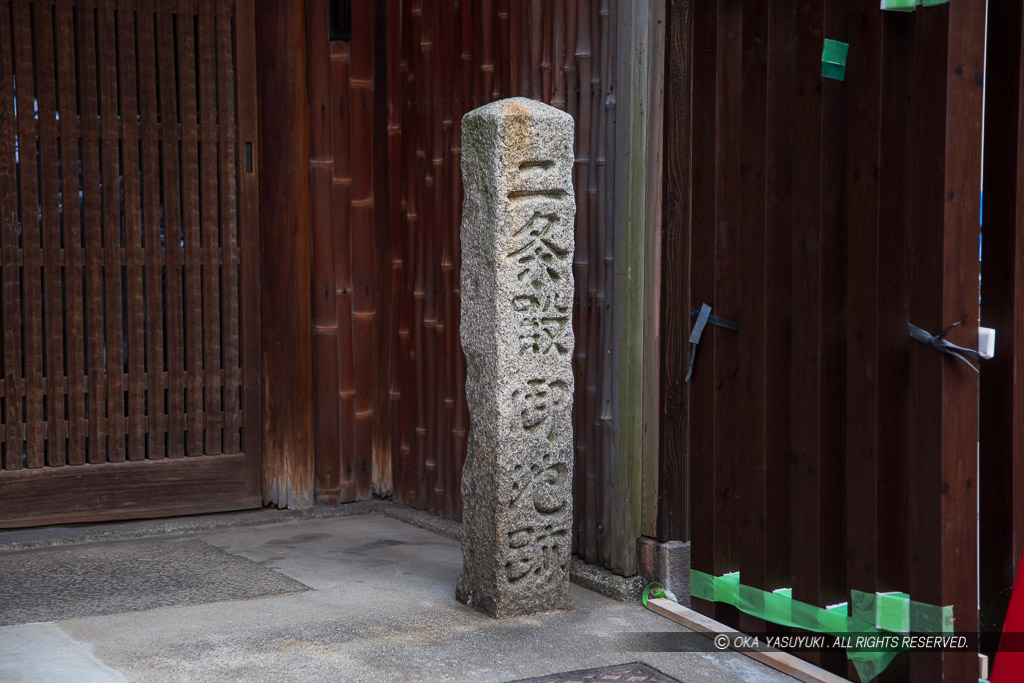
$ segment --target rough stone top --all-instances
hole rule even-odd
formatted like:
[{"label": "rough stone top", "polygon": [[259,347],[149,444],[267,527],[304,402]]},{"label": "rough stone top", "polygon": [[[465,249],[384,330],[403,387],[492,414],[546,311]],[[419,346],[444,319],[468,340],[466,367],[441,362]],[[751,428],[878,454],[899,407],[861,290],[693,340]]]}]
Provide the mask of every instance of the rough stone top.
[{"label": "rough stone top", "polygon": [[561,119],[567,121],[572,125],[572,116],[566,112],[541,102],[527,98],[519,97],[514,97],[496,101],[473,110],[464,115],[464,119],[471,118],[479,118],[489,120],[498,120],[512,118],[528,118],[536,120],[552,119],[557,120]]}]

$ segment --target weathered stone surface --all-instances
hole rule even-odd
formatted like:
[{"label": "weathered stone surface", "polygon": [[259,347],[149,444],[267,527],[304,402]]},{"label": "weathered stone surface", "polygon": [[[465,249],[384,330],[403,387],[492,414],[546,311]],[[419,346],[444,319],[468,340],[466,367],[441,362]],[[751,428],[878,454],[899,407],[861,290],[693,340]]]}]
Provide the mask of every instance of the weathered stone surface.
[{"label": "weathered stone surface", "polygon": [[462,169],[465,194],[462,219],[461,338],[467,361],[467,397],[471,420],[467,459],[462,476],[464,568],[457,587],[458,599],[496,617],[572,608],[568,594],[572,525],[572,403],[574,383],[571,364],[574,342],[572,325],[574,226],[575,205],[572,182],[573,152],[573,120],[568,114],[533,100],[514,98],[493,103],[468,113],[462,121]]}]

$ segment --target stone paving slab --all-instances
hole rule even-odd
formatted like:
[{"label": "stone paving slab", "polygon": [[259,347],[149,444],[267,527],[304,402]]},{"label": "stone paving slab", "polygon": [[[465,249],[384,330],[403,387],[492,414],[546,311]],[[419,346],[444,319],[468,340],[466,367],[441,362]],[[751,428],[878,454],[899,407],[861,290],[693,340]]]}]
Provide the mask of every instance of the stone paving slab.
[{"label": "stone paving slab", "polygon": [[305,586],[291,578],[198,540],[171,539],[156,541],[131,541],[18,552],[0,553],[0,626],[33,622],[44,622],[173,606],[192,605],[251,598],[308,590]]}]

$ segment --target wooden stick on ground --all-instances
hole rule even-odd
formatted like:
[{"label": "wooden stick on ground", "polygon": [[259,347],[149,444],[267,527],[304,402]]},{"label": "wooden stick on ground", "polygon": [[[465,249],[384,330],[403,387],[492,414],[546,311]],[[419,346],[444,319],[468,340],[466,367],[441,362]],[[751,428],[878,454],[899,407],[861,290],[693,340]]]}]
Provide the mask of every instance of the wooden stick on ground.
[{"label": "wooden stick on ground", "polygon": [[[745,651],[741,653],[805,683],[842,683],[847,680],[815,666],[790,654],[774,650],[765,651]],[[692,630],[702,633],[733,633],[735,630],[688,608],[666,599],[648,599],[647,608]]]}]

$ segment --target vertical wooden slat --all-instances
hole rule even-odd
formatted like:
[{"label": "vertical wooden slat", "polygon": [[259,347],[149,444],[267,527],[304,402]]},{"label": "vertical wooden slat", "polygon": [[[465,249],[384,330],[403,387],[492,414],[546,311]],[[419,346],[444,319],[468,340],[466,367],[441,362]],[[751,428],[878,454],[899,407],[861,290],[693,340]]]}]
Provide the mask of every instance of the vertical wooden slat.
[{"label": "vertical wooden slat", "polygon": [[[936,359],[925,344],[913,344],[911,354],[912,383],[911,390],[912,415],[941,436],[940,449],[925,439],[911,443],[911,467],[917,471],[911,493],[912,516],[911,595],[919,595],[922,602],[954,606],[958,631],[978,631],[977,545],[978,495],[977,462],[978,444],[977,375],[951,358]],[[926,326],[963,322],[950,336],[952,342],[971,347],[977,338],[977,290],[978,266],[975,254],[978,238],[984,73],[985,2],[977,0],[941,7],[918,18],[927,36],[931,28],[924,23],[933,20],[945,38],[920,43],[922,60],[945,43],[946,60],[931,61],[936,85],[931,89],[945,106],[945,117],[930,116],[944,120],[944,135],[933,143],[923,107],[914,118],[922,135],[916,153],[924,164],[927,149],[943,148],[943,166],[934,186],[926,170],[924,180],[929,183],[920,195],[931,196],[938,220],[926,222],[932,215],[923,211],[917,215],[923,220],[911,228],[915,236],[927,229],[940,235],[943,250],[936,254],[937,276],[929,296],[941,300],[934,320],[929,306],[918,306],[925,293],[912,289],[911,320],[921,319]],[[970,652],[948,652],[941,655],[941,669],[931,667],[940,657],[931,655],[920,668],[918,659],[911,664],[912,680],[936,680],[939,671],[945,680],[969,680],[977,673],[977,658]],[[940,373],[940,394],[929,393],[928,371]],[[928,238],[914,244],[915,257],[931,256]],[[937,507],[928,502],[914,507],[919,497],[938,501]],[[923,89],[929,77],[920,78]],[[941,219],[943,230],[935,229]]]},{"label": "vertical wooden slat", "polygon": [[141,226],[145,242],[145,287],[144,308],[146,325],[145,332],[145,394],[148,457],[154,459],[165,458],[167,437],[167,407],[165,398],[168,387],[166,380],[164,355],[165,341],[164,318],[165,306],[163,276],[167,244],[161,209],[162,183],[159,136],[163,129],[169,129],[158,116],[158,86],[155,24],[156,18],[153,0],[139,0],[137,15],[138,45],[138,72],[140,99],[139,108],[141,116],[141,154],[143,222]]},{"label": "vertical wooden slat", "polygon": [[306,3],[306,26],[309,56],[308,76],[311,120],[310,131],[310,168],[313,256],[313,291],[312,310],[314,349],[315,425],[316,453],[316,502],[323,504],[337,504],[340,500],[340,463],[338,372],[338,322],[334,259],[335,255],[334,228],[331,214],[332,204],[332,121],[336,113],[331,104],[331,67],[330,46],[327,36],[328,7],[324,0]]},{"label": "vertical wooden slat", "polygon": [[[943,272],[944,231],[943,206],[932,199],[944,194],[944,156],[946,121],[944,101],[946,97],[945,65],[934,61],[934,55],[945,54],[949,48],[944,16],[931,12],[916,15],[917,34],[910,68],[914,88],[921,94],[909,104],[910,129],[907,136],[909,171],[906,192],[909,197],[906,216],[907,240],[905,263],[909,293],[909,322],[929,330],[940,330],[947,324],[944,319]],[[911,342],[908,427],[909,505],[909,540],[905,551],[909,560],[908,592],[917,600],[930,604],[943,604],[942,552],[944,535],[937,521],[942,519],[943,505],[940,493],[942,489],[943,413],[941,405],[946,359],[938,358],[930,347]],[[942,679],[942,655],[929,654],[912,658],[910,665],[911,681],[933,681]]]},{"label": "vertical wooden slat", "polygon": [[239,358],[242,370],[242,421],[241,448],[246,455],[248,491],[249,495],[260,496],[263,487],[262,464],[264,446],[261,319],[261,282],[259,196],[261,157],[258,124],[255,12],[253,0],[235,0],[235,40],[238,141],[244,150],[238,184],[238,238],[241,263],[240,290],[240,325],[242,340]]},{"label": "vertical wooden slat", "polygon": [[234,29],[231,0],[220,0],[217,5],[216,28],[217,53],[219,137],[219,167],[218,190],[220,201],[221,256],[220,277],[222,284],[221,308],[222,364],[223,453],[236,453],[240,451],[241,410],[239,392],[241,383],[240,346],[238,215],[237,179],[240,167],[239,163],[236,110],[234,57],[232,53]]},{"label": "vertical wooden slat", "polygon": [[[405,271],[405,256],[402,239],[403,213],[401,203],[402,156],[401,99],[401,4],[396,0],[389,0],[385,11],[385,23],[387,52],[382,67],[386,74],[387,136],[387,199],[386,204],[391,278],[388,304],[390,323],[384,333],[389,335],[390,353],[388,361],[390,367],[386,413],[389,431],[390,464],[380,464],[380,476],[375,476],[374,493],[380,496],[399,494],[404,468],[401,427],[403,343],[401,320]],[[463,77],[457,80],[465,86],[469,65],[463,56],[462,72]],[[460,8],[460,16],[465,17],[472,6],[464,3]],[[375,469],[379,466],[375,458]]]},{"label": "vertical wooden slat", "polygon": [[145,385],[145,338],[143,282],[144,244],[141,207],[140,166],[140,149],[136,25],[137,15],[134,0],[119,0],[116,27],[117,32],[118,86],[121,139],[120,147],[123,232],[122,236],[126,265],[126,279],[124,284],[127,364],[128,426],[127,456],[130,461],[146,458]]},{"label": "vertical wooden slat", "polygon": [[18,131],[13,98],[9,94],[14,92],[15,57],[13,53],[14,33],[10,24],[11,14],[7,3],[0,8],[0,93],[5,94],[0,100],[0,243],[2,247],[3,327],[3,369],[5,409],[3,415],[5,434],[2,467],[7,470],[22,469],[26,435],[22,412],[25,385],[23,380],[21,330],[23,323],[21,299],[22,266],[19,239],[19,212],[15,142]]},{"label": "vertical wooden slat", "polygon": [[[821,291],[818,299],[820,345],[818,355],[820,403],[818,407],[818,478],[820,489],[820,534],[818,541],[820,584],[818,604],[829,605],[850,599],[845,578],[847,563],[845,507],[846,387],[847,243],[848,222],[847,205],[848,190],[847,183],[850,154],[848,143],[850,120],[847,82],[821,77],[822,100],[821,149],[819,180],[821,194],[818,267]],[[850,0],[831,0],[825,4],[822,20],[823,38],[850,43]],[[845,671],[848,660],[840,653],[825,653],[820,658],[821,665],[833,671]]]},{"label": "vertical wooden slat", "polygon": [[644,288],[643,296],[642,425],[641,533],[652,538],[657,534],[659,477],[659,427],[661,410],[660,393],[660,328],[662,276],[663,148],[663,123],[665,78],[667,10],[663,3],[654,3],[649,21],[647,54],[648,64],[645,104],[640,105],[647,110],[646,139],[646,164],[644,185],[645,223],[643,252]]},{"label": "vertical wooden slat", "polygon": [[64,283],[66,295],[62,305],[65,322],[64,341],[66,349],[67,401],[67,463],[82,464],[86,461],[86,439],[87,435],[85,377],[85,322],[83,318],[83,272],[84,264],[82,205],[84,187],[79,183],[80,146],[82,142],[81,122],[85,117],[79,99],[80,85],[77,74],[77,66],[81,59],[81,52],[76,40],[75,9],[70,1],[57,2],[56,10],[59,96],[62,115],[60,121],[62,208],[62,220],[64,236]]},{"label": "vertical wooden slat", "polygon": [[335,43],[331,49],[331,110],[334,114],[332,122],[332,148],[333,166],[332,191],[333,277],[335,284],[335,302],[338,325],[337,350],[338,383],[337,388],[339,443],[337,483],[341,502],[356,501],[356,483],[354,477],[355,446],[354,421],[354,373],[352,313],[351,194],[352,172],[350,121],[349,51],[347,43]]},{"label": "vertical wooden slat", "polygon": [[794,174],[793,189],[801,194],[794,199],[792,257],[793,302],[791,387],[790,404],[792,451],[790,468],[793,503],[791,510],[793,597],[807,603],[823,605],[821,587],[820,540],[830,530],[822,528],[820,513],[823,506],[832,502],[824,499],[821,487],[822,460],[819,417],[821,402],[821,322],[820,318],[821,276],[821,210],[822,98],[821,55],[824,2],[818,0],[798,6],[796,14],[797,39],[795,64],[797,72],[796,115],[792,124],[797,131],[793,152]]},{"label": "vertical wooden slat", "polygon": [[[741,190],[739,183],[741,133],[742,129],[740,89],[736,87],[742,77],[742,7],[726,0],[719,3],[718,42],[718,95],[716,164],[720,171],[716,180],[714,228],[715,232],[713,309],[715,314],[740,323],[740,334],[744,334],[743,321],[738,314],[741,294],[738,288]],[[715,575],[739,569],[740,543],[737,526],[741,479],[738,458],[738,417],[734,406],[739,395],[738,368],[740,345],[737,333],[713,326],[705,332],[705,347],[714,345],[714,433]],[[723,618],[732,618],[733,610],[718,606],[715,611]]]},{"label": "vertical wooden slat", "polygon": [[219,164],[218,151],[221,144],[218,134],[221,114],[217,105],[217,41],[214,2],[200,2],[198,21],[198,53],[197,76],[199,83],[200,176],[199,181],[201,225],[200,242],[202,249],[202,326],[204,417],[205,421],[204,454],[222,453],[223,419],[222,390],[224,379],[222,363],[221,287],[220,258],[224,244],[218,195]]},{"label": "vertical wooden slat", "polygon": [[669,3],[666,33],[665,138],[662,230],[660,344],[660,390],[658,512],[658,540],[689,540],[688,518],[689,512],[687,427],[687,388],[684,380],[687,371],[690,299],[689,295],[691,106],[693,1],[689,0],[673,0]]},{"label": "vertical wooden slat", "polygon": [[47,382],[44,402],[47,466],[64,466],[66,459],[65,443],[66,437],[63,307],[64,284],[61,263],[62,233],[60,216],[61,206],[58,160],[58,133],[59,129],[57,103],[54,23],[55,7],[48,3],[33,6],[38,114],[40,216],[42,223],[43,268],[45,344],[45,364],[44,371]]},{"label": "vertical wooden slat", "polygon": [[652,14],[647,2],[625,3],[620,23],[613,24],[618,48],[627,57],[621,60],[614,76],[617,86],[631,93],[630,105],[616,111],[617,126],[613,150],[630,150],[629,156],[610,175],[618,201],[614,206],[613,229],[604,251],[611,254],[615,266],[609,289],[612,300],[612,362],[602,369],[611,376],[612,399],[611,410],[615,422],[612,452],[608,452],[609,474],[615,481],[615,494],[607,496],[603,506],[608,516],[606,561],[613,570],[625,575],[636,573],[636,542],[641,534],[643,419],[644,296],[646,276],[645,270],[647,162],[646,133],[648,125],[647,102],[648,71]]},{"label": "vertical wooden slat", "polygon": [[[885,293],[885,305],[877,308],[879,348],[878,371],[878,395],[886,397],[887,407],[878,412],[878,433],[886,437],[878,441],[878,517],[886,521],[876,526],[878,569],[878,591],[906,591],[909,584],[908,554],[910,505],[908,495],[911,473],[907,456],[909,432],[909,370],[910,342],[906,326],[909,319],[909,290],[905,263],[908,204],[911,198],[909,189],[901,192],[881,192],[879,198],[878,290]],[[906,95],[913,86],[912,64],[916,40],[916,24],[911,14],[883,13],[881,64],[901,64],[901,68],[883,69],[879,89],[879,109],[886,114],[879,119],[880,181],[882,187],[910,187],[910,153],[907,143],[910,125],[910,102]],[[890,668],[893,681],[908,678],[907,657],[899,657]]]},{"label": "vertical wooden slat", "polygon": [[374,71],[374,109],[377,113],[372,131],[374,144],[373,178],[376,200],[374,206],[374,262],[377,284],[374,293],[377,316],[374,333],[378,352],[377,374],[374,379],[373,396],[375,415],[372,425],[372,451],[364,456],[370,459],[372,492],[376,495],[389,495],[391,490],[392,437],[390,392],[392,372],[393,349],[396,342],[391,333],[395,313],[393,304],[394,296],[391,280],[393,276],[391,230],[390,216],[397,208],[389,204],[389,140],[394,120],[388,107],[390,75],[388,69],[388,56],[393,47],[397,47],[397,27],[387,24],[388,2],[374,3],[373,24]]},{"label": "vertical wooden slat", "polygon": [[[763,531],[767,522],[766,495],[766,406],[768,398],[766,380],[766,280],[767,217],[766,212],[767,132],[764,125],[767,115],[767,47],[769,24],[769,7],[767,2],[744,6],[742,21],[741,89],[740,106],[739,192],[742,198],[739,216],[737,271],[740,297],[737,320],[741,321],[738,354],[739,384],[735,409],[742,425],[742,436],[736,453],[740,475],[736,524],[740,542],[737,554],[743,584],[766,590],[766,540]],[[739,624],[744,631],[763,631],[765,621],[741,613]]]},{"label": "vertical wooden slat", "polygon": [[[457,483],[452,477],[457,458],[453,451],[455,352],[452,335],[454,323],[454,291],[459,274],[454,270],[459,231],[453,228],[461,222],[461,212],[457,202],[452,200],[451,190],[454,182],[452,149],[461,143],[454,138],[458,128],[454,125],[456,118],[461,118],[461,103],[454,100],[455,80],[449,76],[457,66],[456,26],[451,12],[438,3],[435,13],[434,40],[437,52],[434,66],[436,83],[441,95],[435,108],[436,130],[431,158],[433,169],[433,194],[438,233],[436,240],[434,263],[436,290],[435,300],[436,378],[436,406],[432,422],[435,433],[433,441],[437,464],[435,486],[436,512],[450,518],[454,513]],[[481,30],[493,32],[493,7],[489,7]],[[493,75],[484,74],[493,90]],[[487,39],[493,43],[493,34]]]},{"label": "vertical wooden slat", "polygon": [[878,589],[879,466],[879,407],[881,403],[878,391],[879,349],[879,309],[888,303],[880,298],[879,282],[880,188],[880,132],[881,32],[882,22],[871,0],[854,0],[848,36],[840,39],[862,47],[863,57],[848,63],[846,78],[850,103],[849,130],[845,151],[849,158],[847,224],[847,308],[846,443],[845,487],[846,505],[846,584],[850,589],[872,593]]},{"label": "vertical wooden slat", "polygon": [[191,456],[202,455],[204,451],[203,348],[203,306],[201,273],[199,183],[200,173],[198,144],[199,140],[196,49],[195,38],[197,29],[193,3],[188,0],[180,0],[177,20],[182,138],[181,192],[184,206],[183,223],[184,259],[185,367],[187,375],[186,400],[186,453]]},{"label": "vertical wooden slat", "polygon": [[357,3],[352,5],[352,24],[370,40],[353,41],[350,45],[350,104],[353,130],[359,132],[352,136],[352,274],[353,296],[352,302],[355,397],[355,474],[360,497],[369,496],[372,486],[372,467],[373,375],[378,352],[372,342],[376,317],[374,291],[374,250],[373,123],[374,119],[373,94],[373,13],[369,4]]},{"label": "vertical wooden slat", "polygon": [[574,401],[575,456],[578,464],[575,468],[574,509],[576,536],[573,543],[580,556],[591,561],[597,556],[597,528],[600,523],[597,503],[598,453],[593,435],[598,401],[596,374],[598,366],[596,357],[598,338],[590,332],[601,311],[596,298],[595,276],[600,267],[600,256],[590,244],[597,239],[596,231],[588,229],[592,192],[596,192],[596,151],[594,147],[596,109],[592,83],[594,63],[593,56],[591,3],[584,3],[580,8],[576,48],[573,55],[582,89],[578,110],[578,124],[575,139],[576,161],[574,179],[577,209],[575,232],[574,274],[576,291],[573,321],[576,344],[574,366],[577,397]]},{"label": "vertical wooden slat", "polygon": [[82,102],[82,188],[84,203],[85,260],[86,286],[86,368],[88,376],[87,418],[88,422],[88,463],[104,463],[108,456],[107,374],[104,343],[105,331],[105,274],[103,245],[106,220],[104,200],[106,189],[102,186],[103,168],[101,156],[104,150],[101,100],[96,91],[105,80],[99,68],[96,35],[103,28],[102,8],[91,10],[79,7],[78,18],[80,57],[79,71]]},{"label": "vertical wooden slat", "polygon": [[[612,517],[617,511],[609,504],[610,492],[617,489],[617,464],[624,470],[627,466],[624,462],[616,463],[616,415],[614,408],[617,388],[614,357],[607,363],[607,357],[613,355],[615,347],[615,275],[624,271],[616,269],[616,225],[613,201],[616,170],[613,160],[617,149],[616,134],[612,113],[607,106],[608,99],[615,90],[617,28],[619,24],[607,0],[601,0],[593,17],[595,22],[593,30],[599,38],[598,60],[593,73],[593,107],[596,117],[592,147],[596,173],[592,177],[592,184],[598,191],[589,197],[591,222],[587,228],[597,235],[593,255],[598,257],[599,267],[594,275],[599,312],[593,325],[595,331],[595,353],[592,357],[606,359],[595,366],[595,374],[599,379],[599,407],[595,424],[594,445],[601,463],[596,506],[604,514],[597,541],[600,549],[599,560],[605,567],[611,563],[612,553],[635,552],[635,545],[628,549],[620,536],[619,542],[607,542],[602,531],[612,528]],[[634,483],[630,494],[613,494],[623,501],[636,495],[637,489]]]},{"label": "vertical wooden slat", "polygon": [[106,328],[104,339],[106,353],[104,367],[107,377],[106,414],[108,419],[107,441],[108,461],[119,462],[125,459],[126,420],[124,335],[122,307],[122,258],[124,243],[121,231],[121,155],[118,92],[117,33],[116,8],[113,0],[105,0],[100,6],[100,20],[96,28],[99,54],[102,142],[101,152],[102,166],[101,174],[104,235],[103,243],[105,296],[104,301],[104,313]]},{"label": "vertical wooden slat", "polygon": [[792,302],[794,288],[801,285],[794,281],[792,270],[793,239],[791,217],[794,204],[801,199],[795,195],[793,145],[797,132],[791,124],[795,117],[796,105],[793,95],[797,92],[796,51],[796,6],[787,0],[772,0],[769,8],[766,123],[767,134],[766,175],[765,296],[765,388],[770,393],[765,404],[765,530],[764,534],[765,566],[764,584],[768,590],[792,586],[791,557],[790,419],[789,408],[792,350]]},{"label": "vertical wooden slat", "polygon": [[[692,191],[693,196],[691,246],[691,299],[694,305],[714,301],[715,152],[718,132],[715,120],[715,99],[717,78],[717,8],[713,3],[695,2],[693,8],[693,45],[694,61],[692,95]],[[692,454],[689,496],[692,502],[691,535],[691,565],[694,570],[714,574],[716,546],[714,493],[717,489],[714,464],[714,433],[715,407],[713,387],[716,349],[709,334],[705,331],[690,383],[689,425],[689,447]],[[705,614],[714,614],[714,604],[694,596],[691,600],[693,606]]]},{"label": "vertical wooden slat", "polygon": [[[614,315],[614,289],[608,281],[614,272],[614,239],[609,239],[608,227],[609,221],[603,215],[605,193],[608,189],[607,156],[610,147],[603,140],[609,115],[601,97],[606,83],[608,48],[606,43],[607,33],[601,34],[608,22],[607,9],[607,3],[599,3],[591,14],[591,30],[596,38],[594,67],[591,75],[592,111],[591,148],[592,165],[588,190],[589,220],[586,228],[591,234],[591,261],[596,267],[591,275],[595,296],[595,315],[591,320],[590,332],[592,336],[590,357],[596,359],[611,346]],[[592,456],[597,460],[594,505],[599,512],[596,542],[600,552],[596,557],[598,562],[606,563],[609,559],[609,552],[601,531],[610,527],[612,511],[602,507],[602,494],[614,479],[615,475],[613,471],[614,443],[609,437],[611,415],[612,383],[605,363],[593,363],[588,369],[595,391],[595,408],[592,414]]]},{"label": "vertical wooden slat", "polygon": [[157,46],[158,66],[161,76],[159,83],[160,115],[162,138],[160,142],[161,176],[164,195],[163,209],[164,291],[166,348],[166,403],[167,457],[185,456],[185,333],[183,303],[183,239],[182,182],[181,175],[182,121],[178,88],[179,66],[175,57],[178,41],[177,22],[187,21],[185,16],[176,13],[175,0],[159,0],[157,20]]},{"label": "vertical wooden slat", "polygon": [[20,213],[23,269],[22,274],[22,321],[24,332],[26,451],[27,466],[33,469],[45,465],[44,439],[45,435],[43,400],[43,369],[42,286],[41,279],[43,266],[39,204],[37,141],[34,116],[36,91],[34,74],[38,48],[33,42],[31,13],[36,9],[28,4],[15,3],[13,7],[13,24],[17,97],[19,154],[18,158],[21,205]]}]

